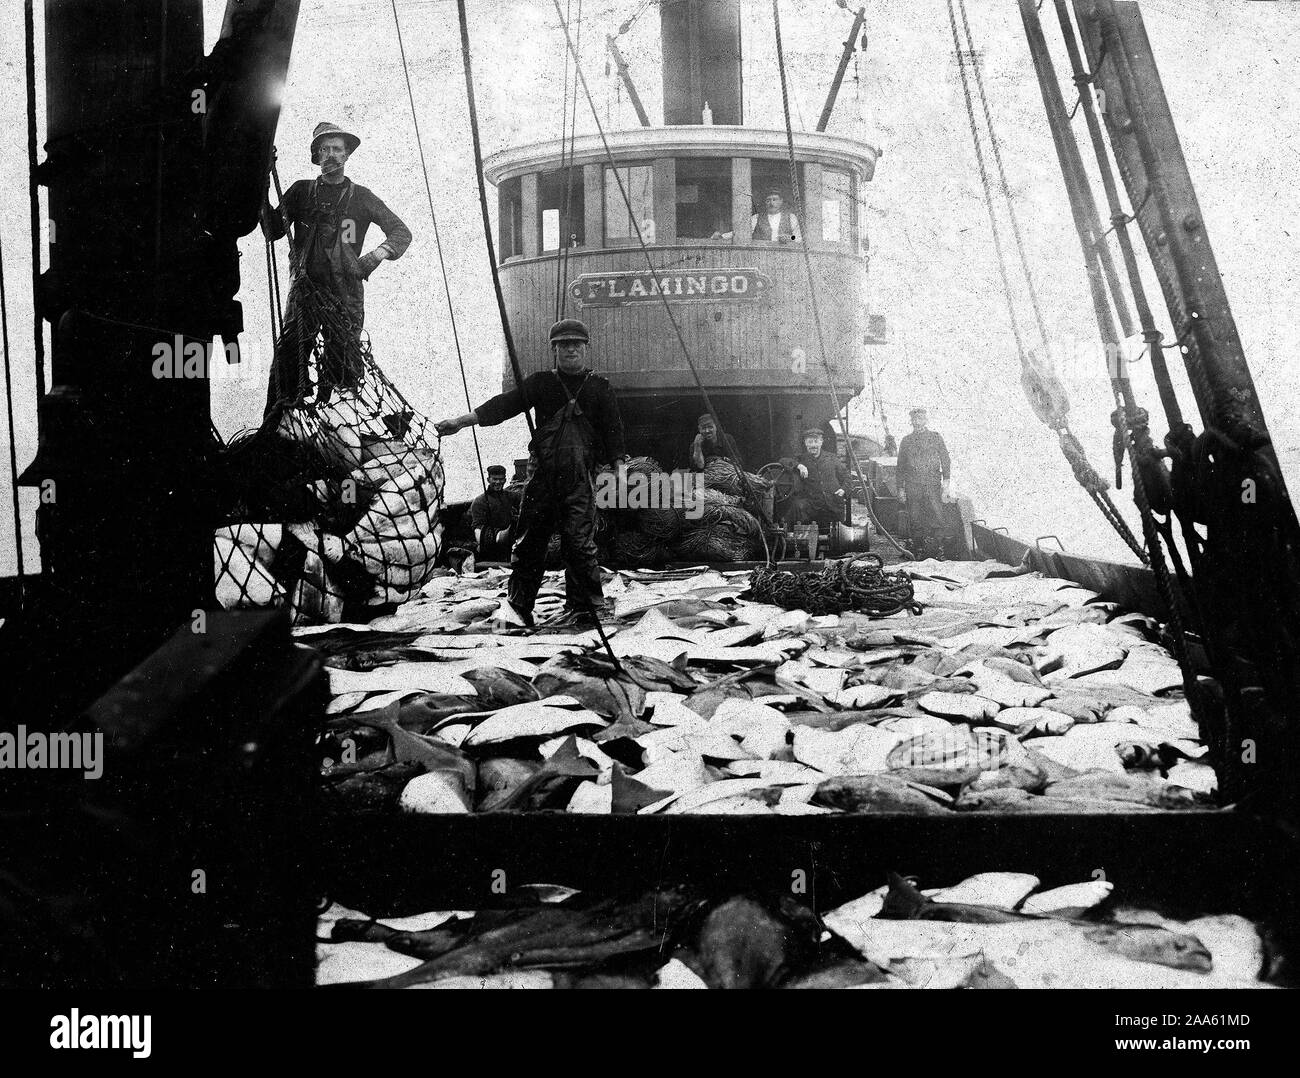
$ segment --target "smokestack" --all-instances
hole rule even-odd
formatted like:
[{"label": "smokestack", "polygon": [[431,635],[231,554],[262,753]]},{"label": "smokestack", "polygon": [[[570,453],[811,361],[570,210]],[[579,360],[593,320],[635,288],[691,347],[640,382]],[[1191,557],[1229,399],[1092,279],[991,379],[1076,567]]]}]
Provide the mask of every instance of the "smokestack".
[{"label": "smokestack", "polygon": [[664,125],[702,124],[706,101],[714,124],[737,125],[743,123],[742,96],[740,16],[739,0],[660,0],[663,71]]}]

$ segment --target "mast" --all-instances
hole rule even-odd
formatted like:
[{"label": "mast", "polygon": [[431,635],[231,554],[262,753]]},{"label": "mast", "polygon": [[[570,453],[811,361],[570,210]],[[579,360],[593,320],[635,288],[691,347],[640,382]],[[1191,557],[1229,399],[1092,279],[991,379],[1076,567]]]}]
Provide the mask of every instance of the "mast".
[{"label": "mast", "polygon": [[739,0],[660,0],[660,14],[663,56],[662,75],[665,125],[702,124],[705,103],[709,106],[715,124],[743,125],[740,14]]}]

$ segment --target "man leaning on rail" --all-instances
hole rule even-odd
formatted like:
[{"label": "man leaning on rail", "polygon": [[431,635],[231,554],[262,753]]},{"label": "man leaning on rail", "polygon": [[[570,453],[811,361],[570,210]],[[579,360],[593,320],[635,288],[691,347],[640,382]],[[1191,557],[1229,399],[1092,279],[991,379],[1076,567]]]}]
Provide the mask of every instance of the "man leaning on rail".
[{"label": "man leaning on rail", "polygon": [[491,427],[534,408],[535,432],[529,448],[537,467],[524,492],[511,554],[507,604],[520,623],[531,627],[533,606],[544,574],[546,553],[551,535],[559,530],[565,570],[566,609],[559,622],[586,628],[605,602],[595,540],[595,504],[591,477],[597,464],[626,463],[622,422],[616,397],[608,380],[587,367],[588,328],[578,319],[556,321],[550,332],[554,368],[529,375],[521,386],[496,396],[460,417],[437,421],[436,430],[444,437],[475,423]]}]

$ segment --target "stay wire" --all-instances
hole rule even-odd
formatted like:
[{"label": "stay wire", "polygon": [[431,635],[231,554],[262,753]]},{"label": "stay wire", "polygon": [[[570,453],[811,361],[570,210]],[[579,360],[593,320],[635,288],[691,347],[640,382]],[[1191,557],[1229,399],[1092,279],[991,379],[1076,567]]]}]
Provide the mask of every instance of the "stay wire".
[{"label": "stay wire", "polygon": [[[465,0],[457,0],[457,6],[467,97],[467,102],[482,222],[490,270],[509,361],[516,384],[522,396],[524,381],[511,329],[503,292],[492,233],[483,169],[483,161],[473,81],[471,56]],[[531,438],[536,434],[533,421],[526,406],[523,413]]]},{"label": "stay wire", "polygon": [[[998,175],[1001,189],[1007,204],[1007,211],[1019,260],[1026,282],[1029,298],[1046,357],[1050,358],[1048,335],[1026,254],[1022,234],[1003,163],[998,136],[993,124],[979,64],[977,59],[972,64],[977,91],[989,136],[990,146]],[[976,54],[967,15],[965,0],[958,0],[968,51],[973,58]]]},{"label": "stay wire", "polygon": [[[467,408],[472,410],[472,405],[446,269],[437,216],[432,198],[431,187],[419,127],[417,114],[397,9],[396,0],[390,0],[410,107],[416,143],[433,227],[435,242],[448,312]],[[482,489],[486,494],[487,482],[477,432],[471,428]]]},{"label": "stay wire", "polygon": [[21,512],[18,482],[19,477],[16,450],[16,435],[14,416],[7,306],[7,298],[3,260],[4,256],[3,239],[0,235],[0,326],[3,338],[5,385],[8,431],[8,442],[10,463],[15,547],[20,600],[24,597],[25,582]]},{"label": "stay wire", "polygon": [[[536,437],[536,431],[524,391],[524,380],[516,351],[499,274],[488,208],[472,72],[472,62],[465,0],[457,0],[457,8],[476,176],[485,241],[507,351],[516,385],[524,404],[523,414],[529,431],[531,441]],[[594,602],[584,593],[583,598],[596,627],[598,635],[611,661],[621,674],[623,669],[613,652]]]},{"label": "stay wire", "polygon": [[[564,222],[569,226],[565,236],[572,235],[573,171],[574,146],[576,139],[577,81],[575,73],[569,122],[568,167],[565,172],[566,182],[566,196],[564,214]],[[567,303],[567,298],[564,283],[567,279],[570,246],[568,242],[562,242],[562,247],[557,280],[557,307],[556,320],[562,319]],[[576,50],[580,56],[582,24],[582,0],[578,0]]]},{"label": "stay wire", "polygon": [[40,278],[41,256],[39,189],[37,175],[37,127],[35,81],[35,53],[33,0],[25,0],[24,15],[27,142],[29,173],[29,211],[32,283],[34,304],[34,357],[36,381],[35,385],[38,402],[45,391],[45,350]]},{"label": "stay wire", "polygon": [[[600,138],[605,155],[615,179],[641,252],[652,275],[659,272],[651,256],[638,220],[633,210],[631,199],[609,144],[573,41],[557,0],[552,1],[570,52],[574,55],[575,67]],[[660,300],[707,412],[716,415],[711,401],[692,358],[680,325],[667,299],[661,292]],[[741,482],[752,505],[757,503],[757,498],[745,471],[740,469]],[[765,560],[770,563],[772,559],[765,532],[761,527],[760,532],[765,550]],[[763,523],[771,527],[771,522],[763,512]]]},{"label": "stay wire", "polygon": [[[801,224],[799,243],[803,256],[819,350],[830,396],[844,440],[846,455],[853,465],[859,482],[866,497],[863,504],[876,527],[898,552],[910,557],[912,553],[905,548],[886,530],[870,506],[870,492],[874,489],[865,478],[848,433],[847,408],[841,405],[839,393],[835,384],[826,348],[814,273],[803,224]],[[804,217],[797,171],[786,67],[780,21],[779,0],[772,0],[776,49],[782,97],[791,191],[797,217]]]},{"label": "stay wire", "polygon": [[[567,213],[559,215],[557,230],[557,249],[555,268],[554,303],[553,321],[557,321],[561,318],[562,298],[563,261],[566,245],[564,231],[567,221]],[[563,55],[562,90],[560,140],[560,173],[566,175],[566,142],[569,111],[569,54],[567,49]],[[566,0],[566,19],[571,6],[571,0]],[[576,85],[574,91],[576,101]]]}]

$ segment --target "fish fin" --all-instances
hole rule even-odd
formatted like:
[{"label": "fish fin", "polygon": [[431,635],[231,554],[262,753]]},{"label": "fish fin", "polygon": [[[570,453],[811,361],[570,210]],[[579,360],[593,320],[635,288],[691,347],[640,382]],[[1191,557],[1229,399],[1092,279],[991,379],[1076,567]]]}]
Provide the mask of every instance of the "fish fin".
[{"label": "fish fin", "polygon": [[919,916],[920,912],[928,901],[913,884],[893,871],[887,873],[889,889],[879,914],[880,917],[890,919],[913,919]]}]

